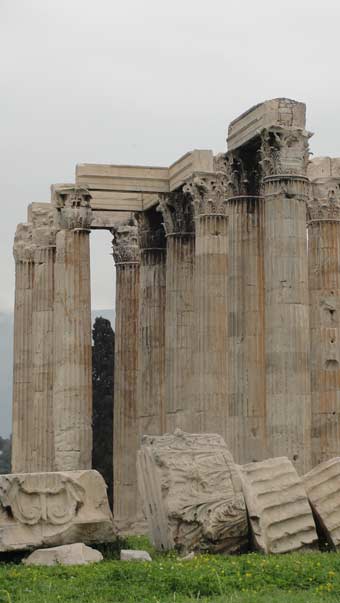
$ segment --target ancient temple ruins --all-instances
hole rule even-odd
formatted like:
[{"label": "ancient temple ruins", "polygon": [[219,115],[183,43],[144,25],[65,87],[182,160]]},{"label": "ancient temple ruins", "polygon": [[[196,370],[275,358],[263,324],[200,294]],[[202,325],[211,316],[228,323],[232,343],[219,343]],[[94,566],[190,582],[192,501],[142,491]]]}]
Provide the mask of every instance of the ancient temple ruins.
[{"label": "ancient temple ruins", "polygon": [[159,435],[177,428],[193,433],[211,432],[222,435],[238,464],[287,455],[301,475],[320,462],[340,454],[340,158],[309,158],[309,133],[305,128],[305,104],[291,100],[276,98],[253,107],[229,124],[227,150],[216,155],[211,150],[196,150],[186,154],[169,167],[81,164],[76,167],[75,183],[52,185],[51,202],[29,204],[27,222],[17,226],[14,247],[16,270],[13,418],[13,473],[86,469],[91,467],[91,339],[89,238],[92,229],[107,229],[113,233],[113,258],[116,268],[116,334],[114,430],[114,514],[117,524],[132,525],[139,514],[136,480],[136,454],[143,434]]}]

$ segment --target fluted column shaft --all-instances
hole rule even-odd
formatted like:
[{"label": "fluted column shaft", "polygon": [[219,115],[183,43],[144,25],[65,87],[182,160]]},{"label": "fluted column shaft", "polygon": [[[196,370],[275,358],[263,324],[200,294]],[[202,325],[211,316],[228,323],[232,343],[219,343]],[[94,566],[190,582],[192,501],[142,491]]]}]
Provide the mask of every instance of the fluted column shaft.
[{"label": "fluted column shaft", "polygon": [[268,450],[271,456],[287,456],[293,461],[299,472],[303,473],[311,467],[311,404],[310,381],[310,348],[308,270],[306,227],[306,200],[308,196],[308,180],[302,176],[286,175],[275,175],[264,178],[263,189],[265,201],[264,241],[265,291],[265,342],[266,364],[266,391]]},{"label": "fluted column shaft", "polygon": [[32,343],[33,351],[33,401],[32,464],[31,471],[54,471],[54,436],[53,413],[53,372],[54,290],[54,276],[55,246],[40,248],[35,252],[35,264],[33,302],[33,315],[32,319],[33,331],[33,339]]},{"label": "fluted column shaft", "polygon": [[137,394],[138,360],[138,341],[140,274],[140,265],[139,250],[137,238],[137,225],[134,222],[120,225],[113,230],[113,253],[116,269],[116,307],[115,330],[115,353],[113,455],[114,475],[113,502],[115,523],[120,529],[133,530],[137,515],[137,500],[138,496],[137,487],[136,461],[139,442],[138,435]]},{"label": "fluted column shaft", "polygon": [[32,383],[32,325],[34,269],[32,239],[32,229],[31,224],[20,224],[17,229],[14,245],[15,269],[15,295],[14,318],[14,347],[13,380],[12,429],[12,473],[30,472],[32,463],[32,434],[33,430],[32,415],[33,396]]},{"label": "fluted column shaft", "polygon": [[162,435],[165,431],[165,291],[166,267],[165,234],[161,222],[161,214],[154,212],[146,212],[138,217],[139,224],[138,228],[140,249],[140,288],[139,311],[139,348],[138,401],[139,435],[140,439],[143,435]]},{"label": "fluted column shaft", "polygon": [[263,243],[263,199],[259,197],[240,196],[228,199],[229,231],[228,300],[228,336],[229,340],[228,355],[229,359],[228,368],[228,422],[226,439],[237,463],[244,463],[263,460],[266,456],[266,397],[264,335],[264,288]]},{"label": "fluted column shaft", "polygon": [[195,327],[194,320],[194,270],[195,238],[193,233],[184,234],[172,233],[167,236],[166,283],[166,321],[165,336],[166,358],[166,432],[172,432],[177,428],[191,432],[193,427],[191,403],[194,372],[193,359],[193,335]]},{"label": "fluted column shaft", "polygon": [[92,375],[90,263],[89,228],[91,221],[91,213],[88,196],[85,191],[73,189],[57,194],[56,209],[59,228],[56,238],[54,323],[54,389],[53,393],[55,464],[56,470],[91,469],[92,447]]},{"label": "fluted column shaft", "polygon": [[195,329],[194,316],[194,271],[195,237],[194,230],[193,209],[190,196],[183,193],[181,188],[171,193],[164,195],[160,198],[160,204],[166,236],[166,287],[165,332],[165,400],[166,432],[172,432],[177,428],[190,432],[193,432],[193,400],[194,374],[193,351],[194,340],[193,335]]},{"label": "fluted column shaft", "polygon": [[54,274],[55,252],[55,233],[52,206],[45,208],[31,208],[32,215],[35,271],[34,276],[32,325],[32,380],[33,394],[32,417],[32,462],[31,471],[54,471],[54,436],[53,413],[53,375],[54,367],[53,363],[54,345],[53,333],[54,321]]},{"label": "fluted column shaft", "polygon": [[308,248],[310,299],[311,357],[312,419],[312,458],[313,466],[339,455],[340,441],[340,303],[340,200],[335,194],[338,189],[331,180],[328,184],[326,181],[315,187],[316,197],[309,209]]},{"label": "fluted column shaft", "polygon": [[227,393],[227,287],[228,265],[228,218],[225,212],[226,177],[220,173],[208,174],[195,174],[191,182],[184,189],[192,195],[195,214],[196,241],[195,245],[194,298],[195,331],[194,346],[195,397],[193,411],[193,429],[202,432],[213,432],[225,436],[226,431],[228,410]]}]

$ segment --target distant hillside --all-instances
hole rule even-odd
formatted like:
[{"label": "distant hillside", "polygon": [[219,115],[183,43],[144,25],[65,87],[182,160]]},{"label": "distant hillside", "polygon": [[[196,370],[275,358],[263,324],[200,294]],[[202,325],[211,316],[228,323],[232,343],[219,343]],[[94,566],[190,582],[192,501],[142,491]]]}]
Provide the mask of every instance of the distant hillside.
[{"label": "distant hillside", "polygon": [[[11,415],[12,393],[12,374],[13,352],[13,314],[9,313],[0,312],[0,436],[7,437],[11,434]],[[109,320],[114,329],[114,310],[94,310],[92,313],[92,323],[96,316],[101,316]]]}]

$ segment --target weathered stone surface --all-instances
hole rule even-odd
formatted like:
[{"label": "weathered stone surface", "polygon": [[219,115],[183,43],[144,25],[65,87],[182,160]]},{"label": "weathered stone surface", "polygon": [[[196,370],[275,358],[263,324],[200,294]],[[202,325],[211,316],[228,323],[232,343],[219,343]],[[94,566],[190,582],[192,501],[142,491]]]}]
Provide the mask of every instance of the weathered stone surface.
[{"label": "weathered stone surface", "polygon": [[322,463],[315,467],[303,477],[303,482],[310,503],[318,521],[321,529],[329,544],[335,549],[340,550],[340,457],[336,457]]},{"label": "weathered stone surface", "polygon": [[163,436],[144,436],[142,446],[138,454],[138,480],[152,541],[158,550],[168,550],[175,547],[183,551],[198,550],[219,551],[227,553],[239,552],[247,541],[248,530],[245,506],[239,477],[233,460],[222,437],[215,434],[190,434],[177,430],[173,435],[167,434]]},{"label": "weathered stone surface", "polygon": [[310,198],[308,202],[308,253],[310,313],[311,353],[312,437],[312,467],[339,454],[340,436],[339,426],[340,414],[338,401],[340,393],[340,247],[340,182],[339,161],[328,158],[318,158],[310,163],[314,165],[310,170],[313,175]]},{"label": "weathered stone surface", "polygon": [[228,412],[227,397],[227,348],[228,344],[227,329],[228,311],[227,307],[228,289],[228,220],[226,208],[226,195],[228,188],[228,177],[222,172],[194,174],[192,178],[182,190],[191,197],[195,219],[194,302],[194,322],[193,343],[194,377],[192,381],[192,424],[190,430],[202,433],[218,433],[225,437]]},{"label": "weathered stone surface", "polygon": [[192,347],[195,324],[194,315],[194,260],[195,244],[193,210],[190,195],[186,195],[180,189],[167,195],[161,196],[159,209],[162,213],[164,227],[166,234],[166,287],[165,322],[165,390],[166,432],[172,432],[177,428],[189,431],[194,431],[194,425],[192,409],[193,405],[193,383],[194,373]]},{"label": "weathered stone surface", "polygon": [[269,129],[262,132],[261,141],[261,165],[263,173],[262,192],[264,199],[263,243],[264,271],[265,366],[266,376],[266,429],[268,454],[273,457],[288,456],[301,474],[311,469],[311,408],[309,295],[306,221],[306,210],[309,192],[309,182],[305,175],[308,161],[308,133],[301,129],[288,127],[279,129]]},{"label": "weathered stone surface", "polygon": [[305,104],[297,101],[286,98],[271,99],[256,105],[231,122],[228,131],[228,149],[231,150],[241,146],[248,142],[255,137],[257,137],[263,128],[276,127],[276,128],[287,127],[304,128],[305,122],[306,108]]},{"label": "weathered stone surface", "polygon": [[35,551],[22,561],[26,565],[38,565],[42,566],[65,565],[82,565],[99,562],[103,560],[102,554],[98,551],[89,547],[82,543],[74,543],[76,544],[66,545],[44,549],[39,549]]},{"label": "weathered stone surface", "polygon": [[134,532],[137,515],[137,485],[136,462],[138,446],[137,384],[138,368],[138,319],[140,284],[140,251],[138,241],[136,220],[128,220],[113,229],[113,256],[116,268],[116,318],[115,337],[114,422],[113,451],[114,473],[114,512],[115,524],[120,532]]},{"label": "weathered stone surface", "polygon": [[56,221],[60,229],[56,237],[54,322],[54,373],[53,394],[55,470],[75,470],[91,468],[92,441],[92,384],[91,321],[90,260],[89,231],[92,215],[87,191],[73,187],[60,187],[54,191]]},{"label": "weathered stone surface", "polygon": [[152,559],[148,552],[141,550],[121,550],[120,555],[120,559],[123,561],[144,561],[148,562],[152,561]]},{"label": "weathered stone surface", "polygon": [[38,547],[57,546],[81,541],[85,543],[110,542],[114,540],[113,522],[107,498],[105,481],[97,471],[76,471],[72,472],[61,472],[0,475],[0,551],[26,550]]},{"label": "weathered stone surface", "polygon": [[309,548],[317,545],[317,535],[314,521],[303,484],[294,467],[286,456],[240,466],[240,472],[246,504],[255,546],[259,550],[265,553],[282,553]]},{"label": "weathered stone surface", "polygon": [[14,242],[13,252],[15,261],[15,294],[14,317],[14,352],[13,375],[12,428],[12,470],[18,472],[30,471],[32,463],[32,442],[33,426],[32,405],[33,401],[32,356],[32,341],[33,337],[32,328],[33,304],[34,262],[35,245],[32,238],[32,223],[24,223],[17,226]]}]

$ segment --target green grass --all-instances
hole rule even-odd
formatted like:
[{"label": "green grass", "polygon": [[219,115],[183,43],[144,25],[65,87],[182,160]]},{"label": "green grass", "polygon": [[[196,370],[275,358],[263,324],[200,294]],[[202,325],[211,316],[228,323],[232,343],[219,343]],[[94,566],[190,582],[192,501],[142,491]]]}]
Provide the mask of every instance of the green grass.
[{"label": "green grass", "polygon": [[0,563],[0,603],[58,603],[62,602],[85,603],[187,603],[197,601],[201,603],[319,603],[340,601],[340,555],[333,553],[320,553],[316,552],[278,556],[264,556],[256,554],[229,557],[202,555],[191,561],[182,561],[173,553],[165,555],[156,554],[144,538],[130,538],[125,543],[117,543],[125,548],[139,548],[148,549],[154,559],[152,563],[122,562],[118,561],[119,547],[106,547],[102,549],[106,558],[102,563],[79,567],[26,567],[16,563]]}]

